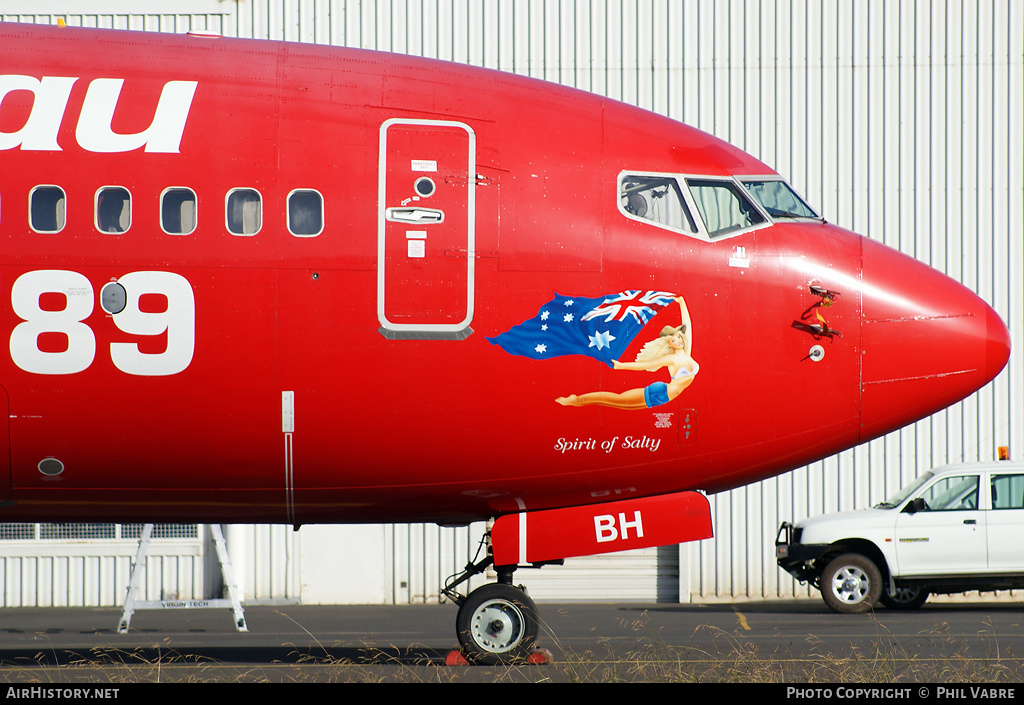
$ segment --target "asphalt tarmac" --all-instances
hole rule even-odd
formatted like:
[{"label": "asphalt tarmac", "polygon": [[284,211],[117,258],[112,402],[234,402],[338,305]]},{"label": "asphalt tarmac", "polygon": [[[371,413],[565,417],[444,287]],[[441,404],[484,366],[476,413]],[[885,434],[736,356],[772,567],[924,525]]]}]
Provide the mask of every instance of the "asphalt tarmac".
[{"label": "asphalt tarmac", "polygon": [[117,634],[120,608],[0,608],[0,682],[14,683],[280,682],[480,682],[503,681],[605,682],[616,681],[752,682],[931,682],[957,680],[1024,683],[1024,601],[934,602],[914,611],[879,610],[863,615],[833,615],[819,599],[709,604],[538,604],[542,626],[539,646],[551,655],[548,664],[501,668],[445,664],[457,644],[454,625],[457,608],[453,605],[341,606],[257,605],[245,608],[248,633],[236,632],[229,610],[148,610],[135,612],[129,633]]}]

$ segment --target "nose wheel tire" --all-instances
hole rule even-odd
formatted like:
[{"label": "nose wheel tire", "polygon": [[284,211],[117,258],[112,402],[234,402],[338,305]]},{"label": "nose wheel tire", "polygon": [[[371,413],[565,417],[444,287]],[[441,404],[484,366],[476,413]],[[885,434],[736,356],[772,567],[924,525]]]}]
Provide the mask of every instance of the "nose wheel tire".
[{"label": "nose wheel tire", "polygon": [[538,623],[536,606],[523,590],[506,584],[496,583],[485,585],[470,593],[460,608],[456,620],[459,641],[467,658],[477,663],[492,665],[513,663],[525,661],[534,649],[538,632]]},{"label": "nose wheel tire", "polygon": [[825,603],[834,611],[840,613],[861,613],[871,610],[881,597],[881,574],[874,562],[861,554],[843,554],[831,561],[826,567],[821,576],[820,589]]}]

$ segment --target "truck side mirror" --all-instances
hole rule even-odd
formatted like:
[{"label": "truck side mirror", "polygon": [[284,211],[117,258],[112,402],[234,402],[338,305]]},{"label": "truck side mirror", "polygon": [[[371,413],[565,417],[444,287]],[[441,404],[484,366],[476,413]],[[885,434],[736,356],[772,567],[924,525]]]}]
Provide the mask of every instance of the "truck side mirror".
[{"label": "truck side mirror", "polygon": [[923,498],[918,497],[913,500],[907,505],[903,511],[906,513],[911,514],[926,510],[926,504]]}]

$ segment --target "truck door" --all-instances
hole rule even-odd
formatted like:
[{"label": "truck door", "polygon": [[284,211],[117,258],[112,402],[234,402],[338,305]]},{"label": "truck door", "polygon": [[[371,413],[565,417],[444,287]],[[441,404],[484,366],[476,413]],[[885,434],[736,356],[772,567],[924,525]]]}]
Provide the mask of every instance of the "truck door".
[{"label": "truck door", "polygon": [[941,477],[919,495],[926,501],[926,509],[913,513],[902,512],[897,516],[895,528],[896,551],[900,575],[926,575],[933,574],[983,572],[987,566],[986,512],[980,509],[979,476],[975,474]]}]

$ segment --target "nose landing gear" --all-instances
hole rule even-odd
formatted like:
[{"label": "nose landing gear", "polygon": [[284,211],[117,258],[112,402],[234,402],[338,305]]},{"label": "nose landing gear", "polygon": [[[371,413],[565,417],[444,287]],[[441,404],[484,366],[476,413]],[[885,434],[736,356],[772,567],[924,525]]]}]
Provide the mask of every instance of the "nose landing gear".
[{"label": "nose landing gear", "polygon": [[499,664],[522,662],[526,660],[535,647],[538,631],[538,623],[536,607],[530,597],[520,588],[500,583],[492,583],[476,589],[463,601],[457,616],[456,625],[459,641],[466,655],[476,663]]},{"label": "nose landing gear", "polygon": [[498,582],[481,586],[464,597],[453,588],[472,577],[482,572],[492,565],[494,559],[489,555],[480,562],[468,565],[464,571],[444,588],[443,593],[459,606],[456,622],[457,635],[464,654],[469,661],[486,665],[500,665],[526,662],[535,648],[539,628],[536,606],[523,588],[512,585],[512,576],[515,566],[497,566]]}]

